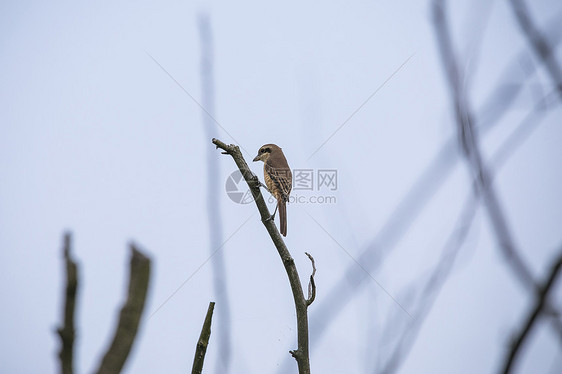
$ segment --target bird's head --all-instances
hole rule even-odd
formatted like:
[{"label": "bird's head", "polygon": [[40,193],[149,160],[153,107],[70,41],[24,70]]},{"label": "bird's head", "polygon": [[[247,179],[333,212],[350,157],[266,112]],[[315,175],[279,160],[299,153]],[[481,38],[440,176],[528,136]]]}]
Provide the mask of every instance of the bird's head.
[{"label": "bird's head", "polygon": [[281,150],[281,148],[274,144],[267,144],[260,147],[260,148],[257,155],[253,160],[254,162],[259,161],[261,161],[266,162],[267,160],[270,156],[272,152],[277,152],[275,151]]}]

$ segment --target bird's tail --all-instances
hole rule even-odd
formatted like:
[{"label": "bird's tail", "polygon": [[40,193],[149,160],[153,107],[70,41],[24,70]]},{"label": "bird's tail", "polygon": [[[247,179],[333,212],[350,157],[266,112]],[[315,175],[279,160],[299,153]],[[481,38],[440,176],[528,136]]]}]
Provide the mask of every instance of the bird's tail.
[{"label": "bird's tail", "polygon": [[288,235],[287,234],[287,227],[286,206],[286,202],[282,200],[278,202],[279,215],[280,219],[280,233],[284,236]]}]

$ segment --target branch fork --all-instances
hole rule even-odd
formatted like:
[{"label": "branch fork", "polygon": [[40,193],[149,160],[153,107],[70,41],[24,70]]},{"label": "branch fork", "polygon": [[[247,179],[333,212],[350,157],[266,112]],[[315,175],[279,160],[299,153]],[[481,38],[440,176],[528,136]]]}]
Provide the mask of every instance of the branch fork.
[{"label": "branch fork", "polygon": [[213,137],[212,142],[218,149],[222,149],[222,154],[229,154],[233,159],[247,183],[251,191],[258,209],[260,213],[262,222],[266,228],[276,248],[286,270],[293,295],[296,310],[297,320],[297,342],[298,348],[289,352],[297,360],[299,374],[310,374],[309,350],[308,327],[308,319],[307,310],[309,305],[314,301],[316,289],[314,282],[315,268],[314,259],[308,253],[307,255],[312,263],[313,269],[313,273],[310,278],[308,298],[305,298],[299,276],[293,259],[273,221],[270,219],[271,215],[259,188],[263,185],[259,179],[249,168],[238,146],[234,145],[228,145]]}]

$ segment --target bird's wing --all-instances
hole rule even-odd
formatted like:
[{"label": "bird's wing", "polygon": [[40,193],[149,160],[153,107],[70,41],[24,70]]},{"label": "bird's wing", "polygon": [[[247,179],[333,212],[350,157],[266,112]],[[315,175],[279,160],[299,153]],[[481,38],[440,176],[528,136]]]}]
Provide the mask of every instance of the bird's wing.
[{"label": "bird's wing", "polygon": [[288,199],[292,186],[292,177],[290,169],[286,168],[276,168],[266,163],[264,167],[265,171],[274,183],[277,188],[282,194],[285,201]]}]

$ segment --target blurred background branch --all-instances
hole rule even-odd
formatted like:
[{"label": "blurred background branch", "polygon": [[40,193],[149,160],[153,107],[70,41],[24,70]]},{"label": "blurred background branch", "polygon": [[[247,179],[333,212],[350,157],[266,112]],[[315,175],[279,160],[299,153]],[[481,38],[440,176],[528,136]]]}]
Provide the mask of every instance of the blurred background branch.
[{"label": "blurred background branch", "polygon": [[[562,268],[562,252],[559,252],[558,256],[553,260],[551,268],[543,284],[541,284],[534,296],[535,300],[535,304],[522,324],[520,333],[515,338],[507,355],[502,373],[507,374],[512,372],[515,363],[523,345],[540,316],[543,313],[547,310],[548,298],[550,295],[560,273],[560,269]],[[560,316],[554,316],[557,318]]]},{"label": "blurred background branch", "polygon": [[[215,254],[212,262],[213,284],[215,298],[219,306],[216,313],[217,349],[215,372],[221,374],[229,374],[231,359],[231,328],[230,305],[226,280],[227,271],[224,261],[224,251],[216,252],[224,243],[223,228],[219,197],[222,191],[223,184],[219,176],[220,172],[220,165],[213,149],[208,148],[207,153],[207,163],[206,172],[207,176],[206,195],[209,242],[209,254]],[[218,136],[218,122],[214,119],[215,113],[214,46],[210,17],[205,13],[201,13],[198,18],[199,33],[201,52],[200,68],[202,89],[202,96],[201,107],[205,110],[201,112],[205,139],[213,138]]]},{"label": "blurred background branch", "polygon": [[[294,193],[305,198],[330,195],[338,201],[295,205],[293,239],[302,249],[323,248],[313,257],[326,268],[313,278],[322,283],[309,314],[309,354],[317,372],[449,373],[460,369],[476,373],[503,370],[511,354],[510,372],[558,373],[562,364],[561,275],[556,277],[538,312],[537,304],[559,252],[562,192],[561,64],[562,2],[549,1],[459,2],[429,0],[405,5],[397,1],[283,5],[218,2],[204,12],[198,3],[184,2],[132,9],[119,3],[105,5],[23,2],[8,2],[2,9],[0,123],[8,124],[0,141],[2,164],[0,246],[0,290],[5,302],[0,330],[6,338],[0,356],[0,372],[93,371],[113,339],[124,297],[120,284],[127,288],[129,256],[111,245],[140,235],[158,251],[159,271],[150,273],[151,292],[160,301],[145,329],[139,330],[122,372],[186,372],[193,356],[185,358],[185,336],[198,337],[201,331],[197,310],[188,306],[215,300],[213,337],[204,365],[209,373],[295,372],[295,363],[287,351],[298,348],[294,308],[276,256],[247,246],[248,237],[260,249],[272,245],[260,225],[231,225],[246,210],[255,217],[255,208],[233,197],[251,195],[235,168],[208,146],[209,138],[244,134],[247,144],[281,143],[297,167],[309,169],[314,188]],[[446,66],[431,15],[435,3],[441,5],[455,74]],[[72,248],[61,262],[61,229],[70,225],[80,230],[84,249]],[[305,271],[300,283],[308,304],[313,297],[309,260],[296,254],[294,264]],[[320,168],[336,169],[339,182],[335,190],[320,182]],[[72,268],[79,254],[75,290],[70,283]],[[386,78],[406,57],[413,55],[405,68]],[[308,161],[309,155],[323,139],[331,140]],[[51,289],[62,291],[53,299]]]},{"label": "blurred background branch", "polygon": [[480,149],[477,131],[473,124],[473,117],[465,90],[465,81],[456,59],[445,14],[445,2],[441,0],[435,0],[432,7],[433,17],[439,49],[442,60],[444,70],[448,79],[454,106],[456,125],[460,146],[470,168],[474,179],[478,182],[480,191],[493,228],[495,232],[499,249],[501,249],[507,263],[525,287],[535,288],[534,277],[516,246],[497,195],[492,185],[490,174],[483,160]]},{"label": "blurred background branch", "polygon": [[[395,373],[406,358],[417,337],[421,327],[451,273],[456,259],[472,226],[480,199],[477,184],[474,180],[473,189],[466,199],[454,229],[443,248],[440,260],[433,270],[431,275],[426,282],[416,281],[412,286],[415,292],[418,288],[422,290],[418,305],[412,308],[414,319],[409,320],[393,350],[380,372],[386,374]],[[535,104],[534,108],[527,114],[521,122],[496,150],[491,160],[490,165],[498,174],[501,168],[521,145],[542,123],[541,119],[546,112],[544,102],[550,99],[552,92]],[[553,318],[551,320],[560,337],[562,337],[562,328],[560,320]],[[381,334],[388,337],[391,333],[396,335],[396,326],[388,326],[386,329],[394,331]]]},{"label": "blurred background branch", "polygon": [[143,312],[150,278],[150,267],[151,263],[150,259],[137,249],[134,244],[130,244],[131,255],[130,260],[129,287],[128,287],[127,298],[121,310],[119,320],[117,324],[112,342],[104,356],[96,373],[101,374],[115,374],[120,373],[128,357],[136,337]]},{"label": "blurred background branch", "polygon": [[[455,260],[461,249],[472,226],[477,209],[477,204],[476,191],[466,199],[453,231],[447,240],[442,250],[441,258],[429,278],[426,282],[415,282],[423,285],[419,298],[420,302],[417,304],[412,312],[414,318],[407,320],[407,325],[395,347],[381,370],[377,370],[376,373],[386,374],[395,373],[407,356],[417,337],[419,331],[437,298],[441,289],[448,278],[453,268]],[[396,334],[396,326],[393,327],[389,325],[388,330],[394,329],[393,333],[389,331],[386,335]],[[415,288],[420,287],[416,283]]]},{"label": "blurred background branch", "polygon": [[551,79],[561,101],[562,99],[562,70],[556,60],[556,56],[547,38],[535,24],[525,1],[526,0],[509,0],[516,19],[519,25],[527,39],[532,50],[542,62],[551,78]]},{"label": "blurred background branch", "polygon": [[72,237],[70,233],[65,233],[64,237],[63,254],[65,262],[66,278],[66,282],[64,306],[63,326],[58,328],[57,331],[61,341],[61,347],[59,352],[60,366],[60,372],[63,374],[72,374],[74,371],[74,361],[73,363],[74,353],[75,329],[74,323],[75,319],[76,297],[78,286],[78,268],[76,263],[72,258],[71,253]]},{"label": "blurred background branch", "polygon": [[[507,263],[518,281],[533,295],[537,294],[540,301],[535,309],[535,318],[543,307],[555,316],[559,313],[549,304],[544,295],[548,290],[544,292],[545,286],[540,285],[536,282],[528,264],[523,258],[515,243],[513,236],[508,226],[506,217],[496,192],[492,185],[492,177],[485,163],[480,149],[477,130],[475,129],[467,93],[465,89],[466,83],[456,58],[447,21],[444,0],[434,0],[432,7],[434,24],[444,70],[447,76],[453,100],[455,116],[460,147],[475,180],[478,184],[478,190],[481,195],[497,240],[497,246],[502,252]],[[534,33],[533,40],[539,45],[537,49],[541,51],[541,55],[553,78],[557,80],[558,67],[554,68],[552,60],[548,60],[550,48],[539,32],[529,25],[528,12],[523,6],[523,2],[516,1],[520,4],[516,12],[519,18],[526,21],[526,30]],[[530,328],[534,319],[530,317],[530,321],[523,330],[521,338],[517,340],[506,364],[505,372],[509,372],[509,367],[514,360],[521,342]],[[562,339],[562,328],[559,320],[553,318],[554,326],[558,328],[558,334]],[[558,265],[554,265],[549,282],[555,277]],[[558,81],[556,81],[557,90],[561,90]]]}]

